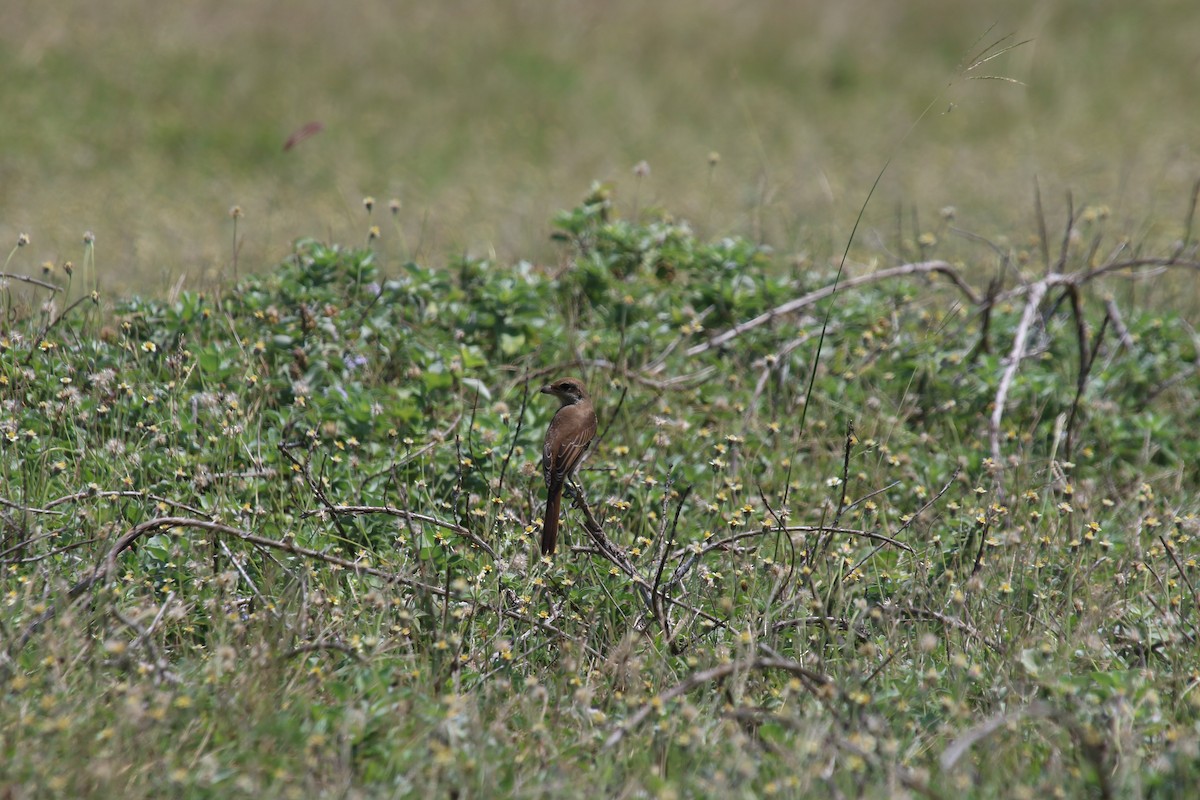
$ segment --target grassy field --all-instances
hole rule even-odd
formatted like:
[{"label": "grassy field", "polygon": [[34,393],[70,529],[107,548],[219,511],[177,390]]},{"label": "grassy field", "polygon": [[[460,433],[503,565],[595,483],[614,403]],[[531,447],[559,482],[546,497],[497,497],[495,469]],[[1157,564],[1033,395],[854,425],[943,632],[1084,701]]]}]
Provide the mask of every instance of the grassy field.
[{"label": "grassy field", "polygon": [[[211,286],[215,276],[232,274],[231,206],[245,210],[238,229],[241,264],[261,268],[284,257],[297,237],[363,242],[362,196],[403,203],[395,222],[380,226],[392,255],[436,262],[451,253],[540,261],[560,257],[546,242],[552,213],[575,202],[593,179],[618,181],[625,200],[666,205],[710,235],[734,233],[822,257],[839,249],[873,179],[889,155],[897,156],[867,217],[869,237],[891,245],[897,212],[930,220],[947,204],[958,207],[962,226],[988,236],[1030,227],[1035,178],[1057,209],[1068,189],[1084,202],[1108,205],[1127,230],[1177,222],[1200,163],[1194,143],[1200,112],[1194,99],[1200,19],[1186,4],[1016,0],[999,5],[926,0],[898,3],[730,2],[510,2],[475,5],[361,0],[331,6],[318,0],[193,3],[182,9],[142,0],[108,2],[12,0],[0,7],[0,69],[5,77],[0,145],[0,243],[31,235],[30,263],[77,259],[82,231],[95,231],[102,282],[111,290]],[[1034,41],[976,73],[1009,77],[1025,84],[954,79],[992,25],[992,36]],[[284,153],[288,135],[312,120],[324,124],[324,132]],[[644,159],[652,172],[635,187],[630,169]],[[904,133],[935,98],[930,112],[898,149]]]},{"label": "grassy field", "polygon": [[[638,222],[602,192],[556,218],[567,269],[559,275],[468,259],[440,267],[385,265],[377,253],[304,242],[282,265],[223,294],[128,300],[106,315],[86,292],[65,309],[36,284],[10,282],[0,370],[0,557],[3,561],[0,739],[4,796],[523,796],[1179,796],[1200,780],[1200,650],[1196,643],[1200,338],[1184,316],[1144,308],[1131,288],[1198,271],[1195,240],[1096,253],[1103,213],[1084,208],[1063,250],[999,250],[990,290],[939,259],[933,234],[920,237],[925,259],[851,276],[830,296],[835,271],[780,263],[749,239],[698,240],[686,225],[647,215]],[[602,431],[558,558],[538,559],[541,436],[552,410],[535,389],[548,377],[581,374],[599,400]]]},{"label": "grassy field", "polygon": [[[1195,132],[1198,16],[1173,3],[1011,3],[999,21],[962,3],[500,3],[208,4],[179,11],[144,2],[40,4],[18,0],[0,8],[5,124],[0,127],[0,363],[0,797],[1182,797],[1200,783],[1200,438]],[[568,373],[585,379],[597,401],[601,429],[552,560],[537,557],[544,493],[538,457],[553,404],[537,387]],[[839,258],[874,179],[893,154],[843,266]],[[1030,39],[973,70],[964,56]],[[286,152],[282,142],[311,119],[325,128]]]}]

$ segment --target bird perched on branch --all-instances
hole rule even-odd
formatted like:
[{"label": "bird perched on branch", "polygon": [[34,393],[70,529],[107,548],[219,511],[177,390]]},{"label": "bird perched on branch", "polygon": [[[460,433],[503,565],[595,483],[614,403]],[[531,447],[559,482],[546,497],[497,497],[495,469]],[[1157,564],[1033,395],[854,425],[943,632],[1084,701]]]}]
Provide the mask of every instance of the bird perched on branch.
[{"label": "bird perched on branch", "polygon": [[548,427],[543,448],[543,472],[548,491],[540,550],[543,555],[552,555],[556,548],[561,502],[564,487],[579,465],[597,430],[597,419],[593,405],[582,382],[575,378],[563,378],[544,385],[540,391],[558,398],[561,404]]}]

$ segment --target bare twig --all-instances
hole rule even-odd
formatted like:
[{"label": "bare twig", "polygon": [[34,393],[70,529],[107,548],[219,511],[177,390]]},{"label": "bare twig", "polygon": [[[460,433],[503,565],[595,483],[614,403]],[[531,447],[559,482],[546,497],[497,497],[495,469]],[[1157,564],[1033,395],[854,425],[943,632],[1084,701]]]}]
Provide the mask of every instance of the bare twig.
[{"label": "bare twig", "polygon": [[[778,528],[766,528],[755,531],[744,531],[709,543],[697,552],[696,556],[702,556],[715,550],[725,549],[734,543],[744,539],[757,537],[779,531],[791,533],[796,532],[826,534],[844,534],[863,537],[897,547],[912,554],[913,549],[905,543],[877,532],[836,526],[821,526],[797,525]],[[674,555],[679,557],[688,552],[688,548],[680,548]]]},{"label": "bare twig", "polygon": [[1121,312],[1114,299],[1110,297],[1105,299],[1105,305],[1107,317],[1111,322],[1121,344],[1126,349],[1131,351],[1135,348],[1135,343],[1127,327],[1124,322]]},{"label": "bare twig", "polygon": [[1159,534],[1158,538],[1164,549],[1170,558],[1182,580],[1188,588],[1192,596],[1192,609],[1200,608],[1200,595],[1187,572],[1179,560],[1175,552],[1175,547],[1172,542],[1170,544],[1164,535]]},{"label": "bare twig", "polygon": [[517,416],[517,424],[512,436],[509,449],[503,461],[499,478],[497,483],[496,496],[502,496],[506,474],[521,432],[529,394],[529,379],[524,382],[521,404]]},{"label": "bare twig", "polygon": [[997,463],[1001,463],[1000,433],[1007,397],[1018,368],[1026,353],[1026,341],[1037,314],[1042,299],[1054,279],[1063,277],[1059,275],[1052,275],[1031,285],[1022,317],[1015,334],[1013,345],[996,393],[990,423],[990,440],[992,456]]},{"label": "bare twig", "polygon": [[718,681],[738,672],[763,671],[776,669],[788,672],[799,678],[811,692],[816,693],[833,686],[830,678],[807,668],[800,663],[790,659],[770,657],[758,657],[745,661],[732,661],[704,670],[694,672],[682,681],[656,697],[654,701],[647,703],[623,722],[605,741],[604,746],[609,749],[617,744],[663,703],[674,699],[702,685]]},{"label": "bare twig", "polygon": [[47,509],[23,506],[13,501],[8,500],[0,496],[0,506],[4,506],[24,513],[43,514],[60,514],[63,512],[55,512]]},{"label": "bare twig", "polygon": [[496,555],[495,551],[488,543],[466,528],[455,523],[439,519],[428,515],[388,506],[332,505],[324,509],[310,510],[302,513],[302,519],[326,513],[352,516],[382,514],[397,517],[410,522],[421,522],[445,529],[467,539],[494,559]]},{"label": "bare twig", "polygon": [[911,604],[902,606],[882,607],[886,610],[894,610],[915,619],[931,619],[949,627],[960,630],[981,641],[991,649],[997,652],[1004,652],[1004,649],[999,642],[985,635],[969,624],[959,619],[931,609],[919,608]]},{"label": "bare twig", "polygon": [[98,491],[85,490],[69,495],[50,500],[46,505],[46,509],[52,509],[57,506],[93,497],[100,498],[134,498],[152,501],[158,504],[183,510],[191,514],[208,517],[213,516],[202,510],[184,503],[159,495],[137,490],[104,490]]},{"label": "bare twig", "polygon": [[62,287],[33,278],[28,276],[9,273],[0,272],[0,280],[14,280],[48,289],[56,293],[63,291]]},{"label": "bare twig", "polygon": [[1048,274],[1050,270],[1050,264],[1048,230],[1046,224],[1044,209],[1041,196],[1040,187],[1040,183],[1035,175],[1034,185],[1035,191],[1035,211],[1038,227],[1038,237],[1043,263]]},{"label": "bare twig", "polygon": [[843,471],[841,477],[839,498],[833,521],[833,527],[837,527],[845,508],[849,477],[849,469],[853,445],[857,440],[854,434],[854,428],[853,419],[847,423],[844,445]]},{"label": "bare twig", "polygon": [[707,379],[716,369],[712,366],[705,367],[694,373],[659,380],[644,372],[620,367],[613,362],[606,359],[592,359],[576,358],[571,360],[548,366],[527,374],[529,380],[537,380],[575,368],[592,368],[616,373],[629,382],[638,384],[659,392],[686,389]]},{"label": "bare twig", "polygon": [[952,743],[942,754],[939,760],[943,770],[948,770],[975,744],[1008,725],[1026,719],[1046,719],[1063,729],[1072,739],[1080,757],[1086,760],[1093,769],[1101,798],[1107,800],[1115,796],[1112,780],[1114,769],[1111,744],[1106,736],[1099,735],[1093,726],[1083,724],[1072,714],[1042,701],[1035,701],[1025,706],[998,714],[971,729]]},{"label": "bare twig", "polygon": [[1175,252],[1175,257],[1180,257],[1186,251],[1190,244],[1196,215],[1197,203],[1200,198],[1200,178],[1193,185],[1188,211],[1185,220],[1185,231],[1178,247]]},{"label": "bare twig", "polygon": [[[937,502],[944,495],[957,479],[961,469],[956,468],[951,477],[942,488],[919,509],[903,524],[898,533],[902,533],[910,527],[923,513]],[[856,572],[869,560],[882,550],[885,545],[881,543],[855,564],[850,573]],[[898,546],[902,548],[908,547],[898,540],[891,540]],[[912,549],[908,548],[908,552],[913,553]]]},{"label": "bare twig", "polygon": [[[62,603],[50,605],[27,625],[21,634],[11,639],[8,648],[6,663],[13,663],[17,655],[43,625],[57,616],[64,603],[72,603],[98,584],[108,582],[116,571],[117,557],[148,533],[164,530],[170,534],[176,530],[197,529],[234,537],[256,546],[281,551],[307,559],[335,565],[357,575],[366,575],[422,593],[451,599],[454,595],[441,587],[419,581],[402,574],[391,572],[327,553],[303,547],[290,540],[276,540],[213,521],[180,517],[158,517],[138,524],[121,536],[105,555],[102,562],[68,589]],[[540,619],[483,603],[477,603],[477,607],[499,616],[516,620],[550,632],[561,638],[568,637],[564,632]]]},{"label": "bare twig", "polygon": [[[639,573],[625,553],[609,539],[580,491],[575,491],[572,498],[575,506],[583,512],[585,520],[585,527],[598,553],[628,577],[641,593],[649,611],[653,614],[653,585]],[[683,609],[719,627],[725,627],[724,621],[696,607],[690,605],[668,595],[664,589],[660,595],[662,601]],[[674,579],[668,583],[667,589],[675,583]]]},{"label": "bare twig", "polygon": [[365,659],[361,654],[349,646],[341,642],[329,640],[318,641],[300,644],[280,655],[280,660],[288,660],[298,655],[324,651],[333,651],[341,653],[352,658],[360,663],[364,663]]},{"label": "bare twig", "polygon": [[831,284],[780,305],[750,320],[739,324],[728,330],[690,348],[686,351],[688,356],[695,356],[708,350],[722,346],[743,333],[761,326],[779,317],[796,312],[840,291],[903,276],[939,273],[950,279],[974,305],[979,304],[980,298],[975,291],[947,261],[929,261],[927,262],[911,263],[885,269],[866,275],[845,279],[835,284]]}]

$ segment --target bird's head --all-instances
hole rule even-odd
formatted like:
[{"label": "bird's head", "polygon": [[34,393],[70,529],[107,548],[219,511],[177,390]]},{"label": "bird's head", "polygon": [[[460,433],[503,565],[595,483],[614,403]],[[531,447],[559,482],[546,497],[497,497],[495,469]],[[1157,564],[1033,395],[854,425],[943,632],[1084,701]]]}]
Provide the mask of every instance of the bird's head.
[{"label": "bird's head", "polygon": [[584,384],[581,380],[574,378],[562,378],[541,386],[540,393],[556,396],[562,405],[569,405],[580,402],[588,397]]}]

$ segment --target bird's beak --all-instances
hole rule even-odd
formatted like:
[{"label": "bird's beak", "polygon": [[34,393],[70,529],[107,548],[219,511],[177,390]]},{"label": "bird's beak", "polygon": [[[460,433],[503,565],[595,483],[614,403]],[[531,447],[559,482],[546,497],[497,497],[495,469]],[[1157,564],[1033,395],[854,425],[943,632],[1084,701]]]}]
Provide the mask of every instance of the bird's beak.
[{"label": "bird's beak", "polygon": [[545,384],[539,389],[540,393],[547,394],[554,394],[551,384]]}]

